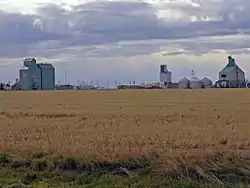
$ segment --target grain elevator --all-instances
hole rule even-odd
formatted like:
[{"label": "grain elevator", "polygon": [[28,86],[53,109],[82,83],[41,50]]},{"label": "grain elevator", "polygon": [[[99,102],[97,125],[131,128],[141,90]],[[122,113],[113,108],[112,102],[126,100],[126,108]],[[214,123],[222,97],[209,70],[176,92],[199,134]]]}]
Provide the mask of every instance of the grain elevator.
[{"label": "grain elevator", "polygon": [[37,64],[36,59],[34,58],[26,58],[23,63],[23,67],[20,69],[19,73],[19,77],[20,89],[23,90],[50,90],[55,88],[55,69],[52,64],[43,63]]},{"label": "grain elevator", "polygon": [[235,59],[230,56],[228,56],[228,62],[226,66],[219,72],[219,79],[216,83],[215,86],[218,87],[238,88],[245,87],[245,82],[246,84],[245,78],[245,74],[240,67],[236,64]]},{"label": "grain elevator", "polygon": [[169,71],[167,67],[167,65],[160,65],[160,82],[164,82],[164,84],[166,87],[170,87],[172,82],[172,72]]}]

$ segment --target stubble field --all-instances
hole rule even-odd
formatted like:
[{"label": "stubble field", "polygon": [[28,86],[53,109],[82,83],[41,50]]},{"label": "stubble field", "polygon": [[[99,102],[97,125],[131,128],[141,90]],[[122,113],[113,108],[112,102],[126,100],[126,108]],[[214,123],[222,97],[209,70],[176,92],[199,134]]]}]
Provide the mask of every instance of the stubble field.
[{"label": "stubble field", "polygon": [[[170,186],[168,181],[188,181],[188,186],[191,181],[206,183],[217,183],[227,185],[238,183],[248,183],[250,175],[250,138],[250,89],[218,89],[196,90],[139,90],[107,91],[64,91],[0,92],[0,149],[1,153],[0,162],[2,173],[15,173],[26,171],[25,177],[16,175],[14,180],[20,180],[27,184],[34,184],[42,181],[43,185],[55,184],[57,176],[53,174],[54,181],[50,172],[59,173],[71,172],[71,179],[65,183],[72,187],[76,184],[84,187],[91,186],[98,181],[93,177],[87,183],[75,176],[74,172],[83,174],[82,179],[90,178],[86,174],[99,174],[98,179],[105,175],[105,183],[99,182],[99,184],[110,186],[118,185],[122,187],[140,185],[144,187]],[[7,183],[6,178],[2,182]]]}]

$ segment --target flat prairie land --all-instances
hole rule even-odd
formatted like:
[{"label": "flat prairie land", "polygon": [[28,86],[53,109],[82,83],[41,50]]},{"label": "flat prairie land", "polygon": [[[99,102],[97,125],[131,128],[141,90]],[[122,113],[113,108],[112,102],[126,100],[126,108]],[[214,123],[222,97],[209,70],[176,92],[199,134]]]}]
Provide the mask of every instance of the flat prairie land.
[{"label": "flat prairie land", "polygon": [[[36,186],[43,181],[41,187],[52,185],[60,187],[58,177],[70,173],[70,178],[63,186],[74,187],[95,187],[99,185],[110,187],[118,186],[123,187],[168,187],[179,186],[168,183],[174,181],[186,181],[179,187],[192,186],[199,187],[200,183],[208,185],[215,184],[230,186],[240,183],[245,184],[250,182],[250,89],[199,89],[195,90],[167,89],[165,90],[125,90],[103,91],[58,91],[0,92],[0,162],[2,174],[15,174],[6,179],[0,180],[3,184],[17,181]],[[25,171],[26,175],[19,175]],[[99,174],[97,178],[92,174]]]}]

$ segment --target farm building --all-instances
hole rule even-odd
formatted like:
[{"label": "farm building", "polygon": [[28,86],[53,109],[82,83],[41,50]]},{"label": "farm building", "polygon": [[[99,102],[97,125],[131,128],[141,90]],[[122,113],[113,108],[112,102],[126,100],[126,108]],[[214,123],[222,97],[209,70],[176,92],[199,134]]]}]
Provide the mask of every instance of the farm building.
[{"label": "farm building", "polygon": [[225,87],[234,88],[245,87],[245,74],[235,62],[235,59],[230,56],[228,58],[228,63],[219,73],[219,81],[216,82],[216,87]]},{"label": "farm building", "polygon": [[172,72],[169,71],[167,67],[167,65],[160,65],[160,82],[164,82],[164,84],[166,87],[170,87],[172,82]]},{"label": "farm building", "polygon": [[23,90],[47,90],[54,89],[55,87],[55,69],[52,64],[47,64],[43,63],[37,64],[35,58],[26,58],[24,61],[23,66],[20,70],[19,75],[19,81],[20,89]]},{"label": "farm building", "polygon": [[184,77],[184,78],[179,81],[179,88],[184,89],[190,88],[189,87],[190,83],[189,79],[188,79]]},{"label": "farm building", "polygon": [[191,89],[195,89],[202,88],[202,84],[201,80],[197,77],[194,76],[190,78],[192,79],[189,80],[189,86]]},{"label": "farm building", "polygon": [[210,78],[204,77],[201,81],[203,89],[204,88],[212,88],[213,87],[213,83],[212,80],[208,79]]}]

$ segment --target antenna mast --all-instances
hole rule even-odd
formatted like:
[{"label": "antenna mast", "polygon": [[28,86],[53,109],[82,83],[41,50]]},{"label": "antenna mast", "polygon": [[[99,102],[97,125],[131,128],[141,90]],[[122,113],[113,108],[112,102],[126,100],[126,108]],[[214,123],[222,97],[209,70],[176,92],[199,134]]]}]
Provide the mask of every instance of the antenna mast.
[{"label": "antenna mast", "polygon": [[67,70],[65,70],[65,85],[67,85]]},{"label": "antenna mast", "polygon": [[190,78],[193,79],[195,77],[195,73],[193,69],[190,74]]}]

